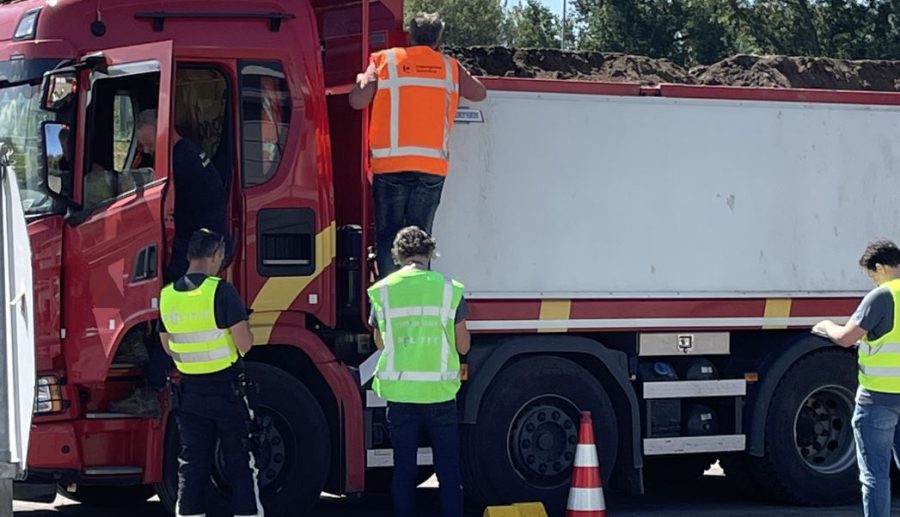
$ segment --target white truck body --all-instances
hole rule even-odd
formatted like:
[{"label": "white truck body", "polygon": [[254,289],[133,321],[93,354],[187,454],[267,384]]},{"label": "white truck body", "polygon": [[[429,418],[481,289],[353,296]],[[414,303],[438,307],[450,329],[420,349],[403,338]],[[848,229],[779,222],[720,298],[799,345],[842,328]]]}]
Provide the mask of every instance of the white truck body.
[{"label": "white truck body", "polygon": [[870,288],[869,280],[858,270],[857,259],[869,239],[900,237],[900,139],[900,107],[895,106],[500,91],[491,91],[486,101],[468,106],[483,113],[483,123],[457,123],[452,134],[451,167],[434,227],[441,255],[435,267],[465,282],[470,298],[714,297],[856,295]]}]

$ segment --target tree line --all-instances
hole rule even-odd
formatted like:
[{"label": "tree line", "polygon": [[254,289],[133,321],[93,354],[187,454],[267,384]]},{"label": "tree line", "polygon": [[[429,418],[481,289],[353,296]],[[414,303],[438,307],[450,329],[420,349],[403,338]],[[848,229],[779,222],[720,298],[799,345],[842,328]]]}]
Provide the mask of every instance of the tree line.
[{"label": "tree line", "polygon": [[565,21],[538,0],[406,0],[407,14],[421,10],[441,12],[448,24],[444,42],[454,46],[505,45],[522,48],[559,48],[627,53],[669,59],[682,65],[710,64],[728,56],[740,53],[816,56],[852,59],[900,59],[900,0],[567,0],[567,13]]}]

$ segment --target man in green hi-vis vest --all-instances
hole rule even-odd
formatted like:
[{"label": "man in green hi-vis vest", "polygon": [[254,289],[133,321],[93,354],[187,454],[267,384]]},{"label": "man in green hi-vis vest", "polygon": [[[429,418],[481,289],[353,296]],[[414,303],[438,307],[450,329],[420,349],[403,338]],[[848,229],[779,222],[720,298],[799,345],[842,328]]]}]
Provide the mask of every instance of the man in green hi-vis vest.
[{"label": "man in green hi-vis vest", "polygon": [[420,431],[427,431],[431,440],[435,470],[440,484],[442,517],[463,517],[463,502],[459,460],[460,451],[456,395],[460,387],[460,355],[469,352],[470,338],[465,321],[468,311],[463,295],[463,285],[429,268],[436,246],[435,240],[422,229],[412,226],[400,229],[393,242],[392,254],[400,269],[367,289],[372,305],[371,324],[376,328],[375,341],[382,353],[376,366],[372,389],[388,403],[387,413],[394,456],[394,472],[392,492],[395,517],[415,516],[415,490],[417,483],[417,453]]},{"label": "man in green hi-vis vest", "polygon": [[856,405],[852,422],[856,443],[865,517],[888,517],[891,513],[890,473],[892,450],[896,461],[900,446],[900,249],[891,241],[882,240],[869,243],[858,263],[878,287],[868,293],[846,324],[840,325],[828,320],[820,322],[813,328],[813,332],[824,336],[845,347],[851,347],[859,341],[858,358],[858,373],[859,385],[856,396]]}]

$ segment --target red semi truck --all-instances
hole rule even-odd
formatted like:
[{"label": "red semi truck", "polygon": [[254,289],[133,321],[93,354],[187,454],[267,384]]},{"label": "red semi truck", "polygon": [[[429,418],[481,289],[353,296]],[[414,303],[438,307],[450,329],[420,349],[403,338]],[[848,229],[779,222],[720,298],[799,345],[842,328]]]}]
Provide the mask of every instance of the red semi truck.
[{"label": "red semi truck", "polygon": [[[443,253],[436,266],[466,283],[473,340],[460,401],[465,494],[476,505],[540,499],[556,510],[563,506],[574,457],[579,410],[592,410],[604,477],[610,486],[640,493],[646,479],[690,479],[718,459],[739,482],[804,505],[852,501],[858,490],[850,421],[856,380],[854,356],[807,332],[821,318],[846,318],[868,286],[853,264],[868,237],[896,234],[897,125],[900,94],[572,82],[487,77],[488,100],[461,106],[454,131],[452,166],[434,230]],[[371,50],[405,44],[401,0],[145,1],[25,0],[0,5],[0,136],[13,150],[33,251],[38,381],[27,479],[17,485],[23,498],[57,490],[88,504],[129,504],[157,494],[169,510],[175,505],[178,440],[173,418],[144,418],[108,412],[108,406],[142,382],[141,366],[115,361],[121,342],[152,339],[164,266],[173,240],[173,192],[170,153],[173,129],[200,144],[224,175],[236,253],[226,273],[250,306],[255,345],[247,360],[259,386],[260,476],[267,513],[300,515],[312,507],[322,491],[346,495],[387,486],[392,463],[383,402],[368,389],[373,351],[364,290],[372,279],[368,251],[374,243],[363,117],[348,106],[349,85]],[[139,163],[134,118],[145,109],[158,109],[157,151],[151,163]],[[429,475],[430,449],[419,453],[423,476]],[[212,483],[223,494],[229,489],[217,470]]]}]

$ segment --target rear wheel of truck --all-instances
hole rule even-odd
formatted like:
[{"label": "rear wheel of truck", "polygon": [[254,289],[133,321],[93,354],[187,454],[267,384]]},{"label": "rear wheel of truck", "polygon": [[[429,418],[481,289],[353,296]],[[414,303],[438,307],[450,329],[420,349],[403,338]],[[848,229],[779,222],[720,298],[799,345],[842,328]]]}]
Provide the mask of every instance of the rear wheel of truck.
[{"label": "rear wheel of truck", "polygon": [[604,482],[616,464],[618,437],[617,421],[613,406],[601,384],[586,370],[574,362],[563,358],[546,356],[526,358],[504,367],[491,383],[481,403],[476,425],[463,426],[462,447],[464,492],[470,505],[482,508],[486,505],[531,501],[542,501],[552,515],[564,510],[571,479],[580,421],[580,411],[590,409]]},{"label": "rear wheel of truck", "polygon": [[765,456],[761,458],[747,455],[742,458],[746,466],[750,467],[753,480],[767,493],[787,502],[814,506],[846,504],[855,501],[860,494],[853,433],[851,422],[854,408],[854,396],[857,384],[857,368],[855,358],[845,351],[833,349],[815,352],[801,359],[789,369],[779,383],[768,410],[765,433]]},{"label": "rear wheel of truck", "polygon": [[[301,382],[280,369],[262,363],[247,363],[248,374],[260,389],[253,397],[255,418],[261,442],[255,460],[258,471],[259,494],[267,516],[305,516],[318,500],[327,478],[330,461],[330,439],[326,419],[314,396]],[[170,513],[174,513],[177,496],[177,459],[180,446],[177,429],[173,415],[170,419],[166,438],[162,482],[155,487],[161,501]],[[211,514],[225,513],[229,512],[230,491],[223,473],[222,455],[217,447],[211,479],[213,487]]]},{"label": "rear wheel of truck", "polygon": [[144,503],[155,494],[152,485],[112,486],[88,485],[76,485],[74,491],[69,491],[67,487],[59,486],[57,492],[67,498],[85,505],[101,508],[130,508]]}]

